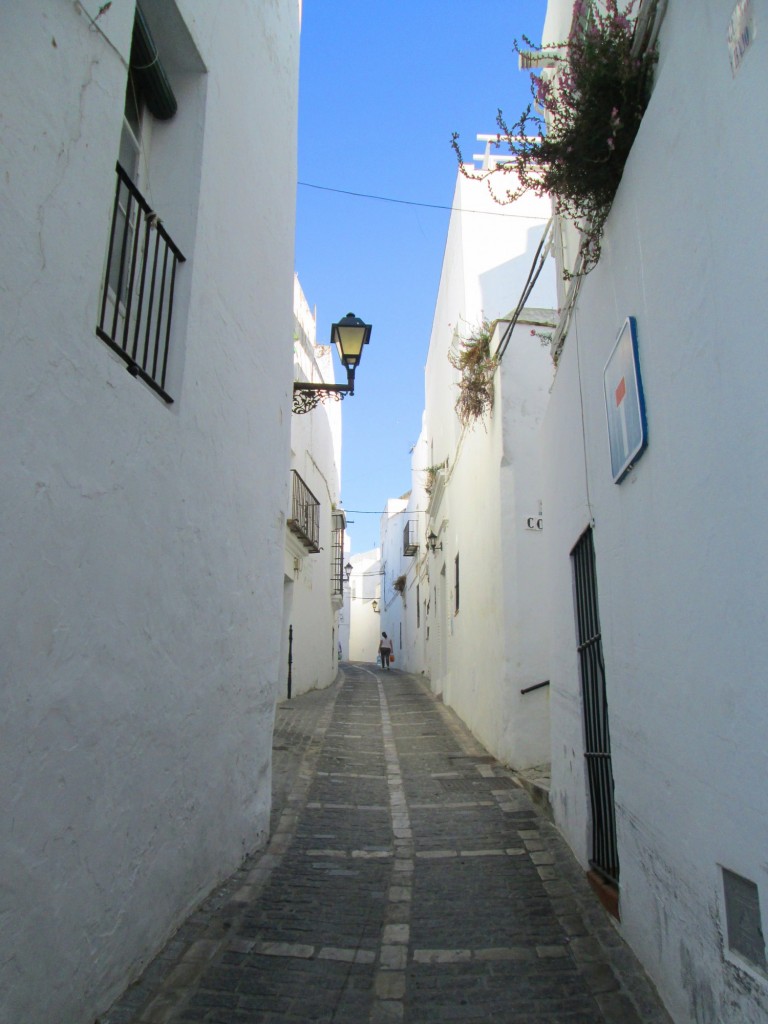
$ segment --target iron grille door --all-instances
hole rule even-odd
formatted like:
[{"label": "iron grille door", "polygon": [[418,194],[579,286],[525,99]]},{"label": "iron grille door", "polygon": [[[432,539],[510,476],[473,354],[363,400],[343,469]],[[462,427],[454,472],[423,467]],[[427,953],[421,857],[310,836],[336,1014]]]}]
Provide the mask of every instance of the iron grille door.
[{"label": "iron grille door", "polygon": [[585,740],[585,751],[592,818],[592,849],[591,866],[608,881],[618,885],[619,867],[615,819],[614,792],[604,665],[600,630],[595,559],[592,529],[588,528],[571,553],[574,567],[575,595]]}]

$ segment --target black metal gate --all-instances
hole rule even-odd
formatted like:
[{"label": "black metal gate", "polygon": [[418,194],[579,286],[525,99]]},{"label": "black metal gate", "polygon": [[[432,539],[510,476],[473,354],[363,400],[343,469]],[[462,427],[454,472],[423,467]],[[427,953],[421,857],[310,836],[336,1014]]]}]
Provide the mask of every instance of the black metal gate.
[{"label": "black metal gate", "polygon": [[582,536],[571,553],[574,570],[576,609],[585,738],[585,752],[592,816],[592,849],[591,866],[610,883],[618,884],[619,866],[615,819],[614,792],[604,666],[599,619],[595,558],[592,531],[590,527]]}]

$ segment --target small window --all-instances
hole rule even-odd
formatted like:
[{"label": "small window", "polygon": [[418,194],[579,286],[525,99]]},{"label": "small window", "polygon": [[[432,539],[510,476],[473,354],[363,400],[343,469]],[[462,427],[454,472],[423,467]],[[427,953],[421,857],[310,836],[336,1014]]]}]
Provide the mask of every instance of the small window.
[{"label": "small window", "polygon": [[177,268],[186,259],[168,232],[152,202],[148,177],[150,136],[153,118],[169,121],[176,113],[177,105],[156,44],[141,8],[137,3],[116,172],[115,192],[98,323],[95,333],[125,362],[130,373],[140,378],[169,404],[174,401],[166,388]]},{"label": "small window", "polygon": [[421,615],[420,610],[420,587],[417,583],[416,590],[416,623],[417,629],[420,628],[420,619]]},{"label": "small window", "polygon": [[458,614],[460,603],[460,573],[459,554],[457,553],[455,557],[455,614]]},{"label": "small window", "polygon": [[743,958],[762,972],[766,971],[765,939],[763,934],[757,885],[750,880],[724,868],[722,868],[727,928],[727,940],[729,949]]}]

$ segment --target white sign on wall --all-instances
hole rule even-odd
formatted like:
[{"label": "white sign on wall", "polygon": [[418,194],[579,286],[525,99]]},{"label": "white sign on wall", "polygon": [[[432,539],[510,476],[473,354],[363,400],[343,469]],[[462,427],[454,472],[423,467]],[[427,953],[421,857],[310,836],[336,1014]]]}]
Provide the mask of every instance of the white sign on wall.
[{"label": "white sign on wall", "polygon": [[618,338],[604,369],[604,385],[612,476],[615,483],[619,483],[642,453],[647,445],[647,429],[644,400],[638,359],[636,321],[631,315],[626,320],[619,333]]}]

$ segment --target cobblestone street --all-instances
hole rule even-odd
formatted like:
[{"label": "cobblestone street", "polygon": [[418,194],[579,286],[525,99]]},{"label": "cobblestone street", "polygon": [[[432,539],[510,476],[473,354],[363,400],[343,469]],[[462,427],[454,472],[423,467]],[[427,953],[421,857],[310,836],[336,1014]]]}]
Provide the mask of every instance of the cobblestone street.
[{"label": "cobblestone street", "polygon": [[268,849],[250,860],[189,919],[141,979],[102,1019],[100,1024],[298,1024],[311,1021],[348,1024],[496,1022],[510,1024],[669,1024],[650,984],[595,897],[567,847],[508,770],[496,763],[416,676],[346,664],[341,681],[326,691],[280,703],[275,733],[273,833]]}]

